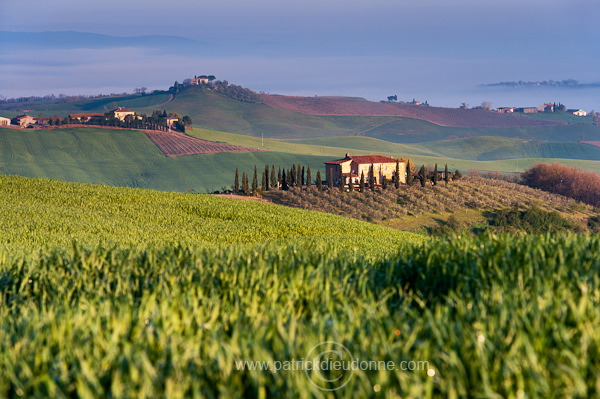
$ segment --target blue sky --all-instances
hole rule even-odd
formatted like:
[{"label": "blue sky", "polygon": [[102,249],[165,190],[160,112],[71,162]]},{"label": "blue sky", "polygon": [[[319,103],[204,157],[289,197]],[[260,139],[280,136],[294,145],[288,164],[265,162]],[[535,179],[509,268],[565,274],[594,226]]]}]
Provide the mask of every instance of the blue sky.
[{"label": "blue sky", "polygon": [[[353,1],[331,0],[292,2],[269,0],[174,1],[161,3],[133,0],[90,2],[79,1],[3,0],[0,4],[0,30],[24,32],[63,31],[93,32],[117,36],[172,35],[197,40],[207,45],[169,54],[162,48],[129,47],[61,49],[16,50],[0,54],[0,95],[12,96],[63,92],[68,94],[128,91],[140,86],[162,88],[195,74],[208,73],[258,91],[297,95],[352,95],[377,100],[396,93],[400,99],[427,99],[431,105],[457,106],[464,101],[476,106],[480,101],[492,101],[494,106],[511,105],[527,106],[534,101],[563,101],[569,106],[600,109],[597,92],[582,91],[578,93],[485,91],[476,85],[500,81],[577,79],[582,82],[600,82],[600,55],[597,50],[600,37],[600,2],[596,0],[504,0],[500,2],[473,0],[383,0]],[[554,96],[564,96],[570,103]]]}]

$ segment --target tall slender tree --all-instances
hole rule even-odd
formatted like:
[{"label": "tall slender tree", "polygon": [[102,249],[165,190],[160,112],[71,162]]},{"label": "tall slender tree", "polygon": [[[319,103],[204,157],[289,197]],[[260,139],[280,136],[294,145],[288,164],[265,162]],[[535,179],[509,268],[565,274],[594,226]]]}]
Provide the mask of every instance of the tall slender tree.
[{"label": "tall slender tree", "polygon": [[258,193],[258,183],[257,168],[255,165],[254,170],[252,184],[252,195],[256,196]]},{"label": "tall slender tree", "polygon": [[286,191],[289,190],[289,186],[287,181],[287,177],[286,175],[285,168],[282,173],[281,185],[281,189]]},{"label": "tall slender tree", "polygon": [[449,165],[445,164],[444,177],[445,186],[447,187],[449,182],[449,177],[448,166]]},{"label": "tall slender tree", "polygon": [[433,185],[437,185],[438,181],[438,167],[437,162],[434,167],[433,175],[432,179]]},{"label": "tall slender tree", "polygon": [[330,172],[327,176],[328,181],[327,179],[328,190],[334,189],[333,188],[333,167],[332,169],[331,167]]},{"label": "tall slender tree", "polygon": [[268,191],[269,189],[269,182],[270,184],[269,177],[269,164],[265,165],[265,169],[264,173],[265,177],[265,184],[263,189],[264,191]]},{"label": "tall slender tree", "polygon": [[278,169],[278,183],[279,187],[282,187],[283,182],[282,177],[282,171],[280,166]]},{"label": "tall slender tree", "polygon": [[382,190],[388,189],[387,188],[387,177],[384,175],[383,174],[381,182],[381,186]]},{"label": "tall slender tree", "polygon": [[420,169],[419,174],[420,182],[422,187],[426,187],[425,186],[427,182],[427,172],[424,164],[422,166]]},{"label": "tall slender tree", "polygon": [[261,186],[261,190],[264,191],[262,192],[267,191],[268,184],[267,180],[267,176],[265,171],[263,171],[262,173]]},{"label": "tall slender tree", "polygon": [[316,186],[318,191],[322,191],[322,180],[320,170],[317,170],[316,181]]},{"label": "tall slender tree", "polygon": [[249,195],[248,177],[245,171],[242,174],[242,191],[245,195]]},{"label": "tall slender tree", "polygon": [[406,163],[406,184],[410,186],[414,183],[414,180],[413,169],[415,169],[412,160],[408,159]]},{"label": "tall slender tree", "polygon": [[368,175],[369,183],[369,187],[371,191],[374,191],[375,189],[375,183],[374,168],[374,164],[371,164],[369,170],[369,177]]},{"label": "tall slender tree", "polygon": [[297,175],[296,170],[296,166],[297,165],[293,164],[291,169],[288,174],[288,184],[290,187],[294,187],[296,184],[296,179]]},{"label": "tall slender tree", "polygon": [[277,179],[275,171],[275,167],[276,166],[272,165],[270,176],[270,185],[271,189],[276,189],[277,183]]},{"label": "tall slender tree", "polygon": [[364,171],[361,171],[361,173],[359,185],[359,190],[362,194],[365,190],[365,180]]},{"label": "tall slender tree", "polygon": [[399,189],[400,185],[400,167],[399,165],[400,163],[398,159],[396,161],[396,166],[394,178],[394,184],[396,189]]},{"label": "tall slender tree", "polygon": [[237,194],[239,191],[240,186],[239,177],[239,172],[238,168],[236,168],[235,173],[234,185],[233,190],[234,188],[234,194]]},{"label": "tall slender tree", "polygon": [[297,172],[296,179],[296,185],[302,188],[303,182],[303,168],[299,163],[296,168],[296,174]]},{"label": "tall slender tree", "polygon": [[307,189],[311,189],[312,187],[312,179],[310,165],[307,166],[306,175],[306,183]]},{"label": "tall slender tree", "polygon": [[306,167],[302,166],[301,171],[300,184],[301,188],[305,183],[305,168]]},{"label": "tall slender tree", "polygon": [[340,165],[339,173],[338,178],[338,189],[341,191],[345,190],[344,189],[345,184],[344,183],[344,178],[342,170],[342,166]]},{"label": "tall slender tree", "polygon": [[354,186],[352,178],[352,174],[350,173],[348,185],[349,192],[353,192],[354,190]]}]

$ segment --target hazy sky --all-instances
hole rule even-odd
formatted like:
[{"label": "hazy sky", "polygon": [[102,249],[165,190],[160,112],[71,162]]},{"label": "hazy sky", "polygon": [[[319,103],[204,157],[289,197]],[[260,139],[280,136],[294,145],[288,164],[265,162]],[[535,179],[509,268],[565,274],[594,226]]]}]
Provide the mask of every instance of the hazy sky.
[{"label": "hazy sky", "polygon": [[[3,0],[0,4],[0,31],[36,32],[47,31],[74,31],[99,33],[118,36],[169,35],[185,37],[205,43],[207,47],[169,54],[150,48],[56,49],[0,52],[0,95],[13,96],[32,94],[120,91],[129,91],[140,86],[163,88],[192,75],[206,73],[255,89],[274,93],[306,95],[354,95],[376,100],[397,93],[400,99],[425,98],[433,105],[457,106],[462,101],[476,103],[485,100],[511,101],[518,105],[520,93],[505,99],[501,93],[483,93],[476,85],[500,81],[576,79],[583,82],[600,82],[600,55],[598,51],[600,35],[600,0],[505,0],[496,2],[476,0],[307,0],[300,2],[268,0],[241,1],[237,0],[203,1],[183,0],[159,3],[137,0],[109,0],[90,2],[78,0]],[[594,106],[595,93],[581,93],[583,104],[574,106]],[[527,97],[523,102],[538,100]]]}]

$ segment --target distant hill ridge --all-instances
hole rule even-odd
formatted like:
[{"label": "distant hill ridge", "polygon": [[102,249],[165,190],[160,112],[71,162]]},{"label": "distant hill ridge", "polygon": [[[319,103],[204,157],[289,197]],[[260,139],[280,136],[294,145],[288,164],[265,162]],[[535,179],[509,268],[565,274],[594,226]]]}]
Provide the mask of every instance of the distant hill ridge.
[{"label": "distant hill ridge", "polygon": [[513,115],[502,114],[484,110],[445,108],[416,105],[372,102],[364,99],[344,97],[306,97],[271,95],[260,95],[264,103],[272,107],[311,115],[334,116],[387,116],[404,117],[424,120],[441,126],[456,127],[519,127],[567,125],[561,121],[553,121],[529,118]]}]

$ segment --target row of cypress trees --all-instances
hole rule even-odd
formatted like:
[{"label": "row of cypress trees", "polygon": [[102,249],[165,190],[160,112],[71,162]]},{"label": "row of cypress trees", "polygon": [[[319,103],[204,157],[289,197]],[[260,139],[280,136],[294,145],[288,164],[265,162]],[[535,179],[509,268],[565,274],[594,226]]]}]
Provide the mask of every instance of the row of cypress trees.
[{"label": "row of cypress trees", "polygon": [[[236,167],[233,189],[234,194],[257,195],[262,192],[275,189],[288,190],[293,187],[312,187],[313,181],[310,166],[305,167],[300,164],[293,164],[291,168],[287,169],[279,167],[276,173],[275,166],[266,164],[264,168],[259,186],[259,171],[255,165],[251,183],[248,174],[244,171],[240,177],[239,169]],[[436,162],[433,172],[428,171],[426,167],[422,165],[418,175],[421,186],[425,187],[430,180],[434,186],[439,182],[438,166]],[[376,185],[376,180],[374,174],[374,165],[370,166],[367,179],[362,172],[357,191],[364,192],[367,187],[374,192]],[[400,173],[399,162],[396,163],[396,172],[390,183],[384,175],[381,182],[381,188],[386,190],[391,183],[396,188],[400,187],[401,183],[398,177]],[[353,191],[357,188],[353,184],[345,185],[341,174],[338,179],[337,189]],[[406,185],[412,185],[415,181],[412,171],[412,161],[408,160],[407,171]],[[320,192],[323,188],[323,182],[320,171],[317,171],[314,184]],[[442,178],[447,186],[451,176],[446,163]],[[329,174],[327,183],[327,187],[334,188],[333,176]],[[453,175],[453,180],[462,177],[458,170]]]}]

